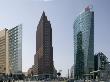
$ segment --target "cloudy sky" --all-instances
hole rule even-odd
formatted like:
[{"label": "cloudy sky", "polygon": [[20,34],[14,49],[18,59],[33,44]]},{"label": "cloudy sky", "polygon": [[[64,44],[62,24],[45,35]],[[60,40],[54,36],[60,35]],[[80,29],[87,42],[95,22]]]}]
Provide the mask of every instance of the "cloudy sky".
[{"label": "cloudy sky", "polygon": [[75,19],[78,15],[79,13],[83,12],[85,7],[89,5],[93,5],[93,9],[92,9],[95,13],[95,34],[94,32],[95,40],[94,44],[95,46],[95,53],[102,51],[110,60],[109,54],[110,56],[110,37],[109,39],[110,31],[110,0],[0,0],[0,27],[3,28],[12,28],[19,24],[23,24],[23,55],[22,53],[23,61],[23,71],[26,71],[33,65],[34,61],[35,47],[36,43],[35,38],[37,26],[43,11],[45,11],[46,14],[48,18],[51,22],[51,24],[53,32],[53,47],[54,53],[53,51],[54,59],[54,64],[56,69],[58,70],[62,70],[62,76],[67,76],[68,68],[69,70],[74,63],[74,54],[73,35],[73,24]]}]

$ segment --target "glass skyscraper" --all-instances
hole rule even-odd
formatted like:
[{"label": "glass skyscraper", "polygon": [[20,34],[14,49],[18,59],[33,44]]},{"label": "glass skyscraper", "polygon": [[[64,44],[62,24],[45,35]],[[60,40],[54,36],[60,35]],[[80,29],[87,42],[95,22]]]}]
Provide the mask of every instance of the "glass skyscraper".
[{"label": "glass skyscraper", "polygon": [[7,74],[5,75],[10,74],[21,74],[22,72],[22,25],[19,25],[11,29],[9,29],[9,30],[5,28],[6,29],[0,30],[0,74]]},{"label": "glass skyscraper", "polygon": [[94,12],[90,10],[90,8],[89,7],[85,8],[85,11],[78,16],[74,22],[74,78],[77,79],[83,79],[85,75],[89,74],[90,72],[94,70]]},{"label": "glass skyscraper", "polygon": [[9,33],[9,58],[10,68],[9,68],[11,73],[14,74],[21,73],[22,71],[22,25],[19,25],[15,27],[11,29],[10,29],[8,33]]}]

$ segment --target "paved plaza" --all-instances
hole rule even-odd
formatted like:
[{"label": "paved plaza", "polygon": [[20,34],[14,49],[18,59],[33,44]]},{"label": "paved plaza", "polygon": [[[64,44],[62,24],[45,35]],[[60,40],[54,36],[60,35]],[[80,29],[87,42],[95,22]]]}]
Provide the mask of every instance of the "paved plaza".
[{"label": "paved plaza", "polygon": [[14,81],[17,82],[67,82],[65,81],[25,81],[22,80],[18,81]]}]

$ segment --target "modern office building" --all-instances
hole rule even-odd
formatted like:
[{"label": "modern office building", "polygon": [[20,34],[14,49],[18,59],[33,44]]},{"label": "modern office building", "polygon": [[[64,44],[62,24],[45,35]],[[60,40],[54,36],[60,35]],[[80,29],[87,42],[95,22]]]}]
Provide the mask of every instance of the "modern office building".
[{"label": "modern office building", "polygon": [[94,69],[95,71],[100,70],[105,70],[105,67],[108,61],[108,58],[101,52],[100,52],[94,55],[94,63],[95,61],[94,65]]},{"label": "modern office building", "polygon": [[100,52],[94,55],[94,63],[95,61],[94,66],[94,71],[95,69],[94,74],[94,78],[98,77],[100,80],[105,81],[109,80],[110,76],[110,62],[109,62],[107,57],[106,56],[106,55],[101,52]]},{"label": "modern office building", "polygon": [[95,12],[91,11],[92,10],[88,7],[84,9],[86,10],[78,16],[74,22],[74,28],[73,26],[74,30],[74,78],[77,79],[83,79],[85,75],[89,74],[90,72],[94,70],[94,13]]},{"label": "modern office building", "polygon": [[29,68],[27,74],[29,77],[33,76],[33,68]]},{"label": "modern office building", "polygon": [[7,29],[6,28],[0,31],[0,74],[21,74],[22,72],[22,25],[19,25],[9,30]]},{"label": "modern office building", "polygon": [[36,68],[36,73],[33,73],[39,76],[40,77],[44,78],[48,78],[52,76],[53,76],[54,69],[53,60],[53,54],[52,39],[52,30],[51,26],[50,21],[48,21],[47,17],[43,11],[43,13],[39,22],[38,27],[37,25],[36,38],[36,53],[34,57],[34,65],[35,63],[34,67]]},{"label": "modern office building", "polygon": [[0,74],[9,74],[9,51],[8,50],[9,48],[8,45],[9,47],[8,42],[9,44],[8,39],[8,30],[6,29],[4,29],[0,31]]},{"label": "modern office building", "polygon": [[13,28],[8,31],[9,35],[9,56],[10,68],[10,72],[13,74],[22,73],[22,25],[19,25]]}]

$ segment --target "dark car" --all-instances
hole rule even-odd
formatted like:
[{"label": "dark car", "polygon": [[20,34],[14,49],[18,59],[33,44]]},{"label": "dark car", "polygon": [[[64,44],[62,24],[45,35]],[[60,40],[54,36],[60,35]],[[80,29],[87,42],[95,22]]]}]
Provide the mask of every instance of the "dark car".
[{"label": "dark car", "polygon": [[68,79],[67,82],[74,82],[74,79]]}]

